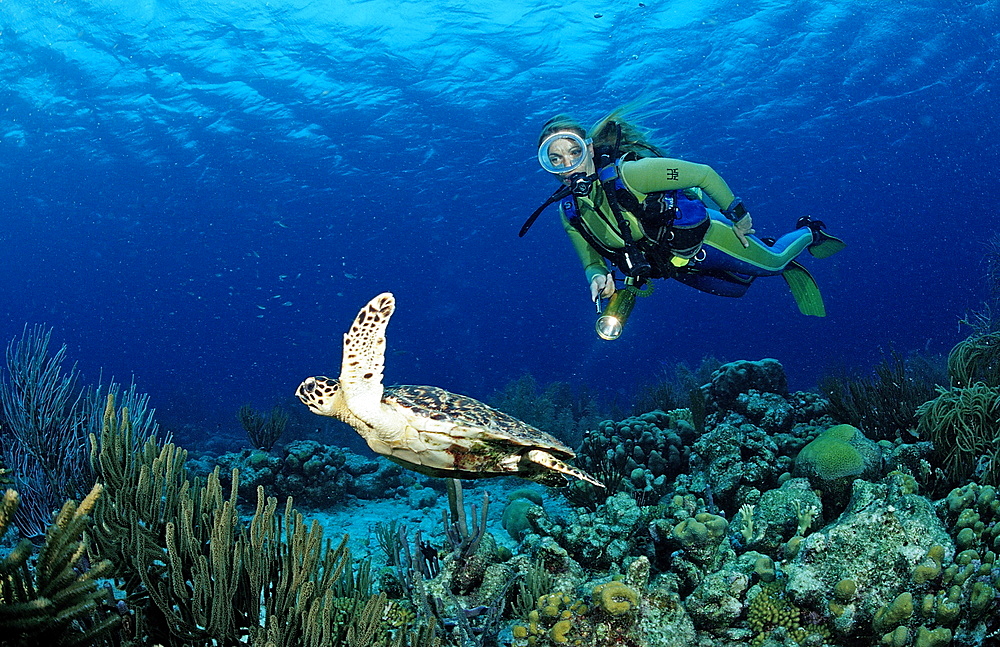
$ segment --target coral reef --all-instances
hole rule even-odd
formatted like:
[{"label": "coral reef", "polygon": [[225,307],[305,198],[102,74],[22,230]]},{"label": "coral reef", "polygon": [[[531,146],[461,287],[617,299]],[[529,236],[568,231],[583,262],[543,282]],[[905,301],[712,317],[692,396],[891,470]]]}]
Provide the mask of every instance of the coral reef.
[{"label": "coral reef", "polygon": [[[922,406],[914,425],[893,434],[837,419],[838,409],[819,393],[789,392],[781,363],[770,359],[720,365],[686,409],[657,410],[619,420],[589,423],[580,443],[579,462],[609,482],[606,493],[581,483],[561,490],[515,487],[501,478],[480,487],[483,495],[467,506],[462,481],[432,479],[312,439],[291,442],[272,453],[256,450],[194,460],[184,450],[133,428],[129,412],[107,401],[101,429],[91,437],[91,469],[99,476],[101,496],[79,506],[94,515],[87,545],[79,535],[88,515],[71,512],[62,546],[73,555],[88,549],[94,566],[75,561],[73,590],[85,596],[87,612],[63,614],[65,636],[97,628],[116,644],[206,645],[431,647],[445,645],[626,647],[843,646],[878,644],[905,647],[989,645],[1000,637],[1000,501],[994,482],[995,420],[993,384],[956,384]],[[384,560],[353,559],[346,538],[331,542],[292,505],[291,494],[300,505],[335,507],[347,498],[365,503],[392,497],[411,510],[375,525],[373,546],[382,549]],[[46,576],[18,547],[5,558],[0,621],[12,617],[24,628],[35,622],[11,591],[30,590],[15,578]],[[961,363],[968,376],[989,374],[973,354],[991,352],[992,346],[979,344]],[[93,587],[93,577],[103,572],[110,576],[117,599]],[[529,383],[511,391],[527,407],[538,391]],[[432,506],[438,525],[406,526]],[[7,527],[14,504],[0,504],[0,527]]]},{"label": "coral reef", "polygon": [[240,471],[240,493],[245,501],[253,502],[257,487],[262,486],[276,497],[283,498],[291,496],[303,507],[323,508],[341,501],[347,496],[368,500],[406,494],[416,483],[425,482],[424,478],[391,462],[366,458],[345,449],[311,440],[298,440],[289,443],[271,454],[258,450],[250,450],[192,461],[191,468],[196,474],[206,477],[217,465],[224,468],[223,485],[231,483],[225,474],[235,469]]},{"label": "coral reef", "polygon": [[[578,463],[602,480],[608,488],[603,492],[595,492],[600,497],[593,502],[600,503],[605,496],[621,491],[654,502],[670,490],[674,478],[688,468],[689,447],[695,436],[695,430],[688,410],[654,411],[620,421],[603,421],[596,428],[586,432],[578,454]],[[587,484],[573,485],[574,489],[593,491]]]}]

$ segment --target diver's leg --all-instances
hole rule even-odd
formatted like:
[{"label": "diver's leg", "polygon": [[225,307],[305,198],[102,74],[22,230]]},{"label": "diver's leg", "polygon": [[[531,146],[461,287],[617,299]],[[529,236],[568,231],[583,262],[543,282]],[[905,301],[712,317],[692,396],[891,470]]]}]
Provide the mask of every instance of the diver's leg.
[{"label": "diver's leg", "polygon": [[673,276],[677,281],[701,291],[716,295],[730,297],[740,297],[744,295],[756,277],[750,276],[726,273],[703,273],[683,273]]},{"label": "diver's leg", "polygon": [[710,210],[712,221],[705,238],[702,259],[695,258],[695,268],[718,272],[732,272],[754,276],[767,276],[781,274],[788,263],[808,248],[813,241],[813,231],[806,227],[786,234],[769,246],[755,236],[748,236],[749,247],[744,249],[732,231],[731,223],[717,212]]}]

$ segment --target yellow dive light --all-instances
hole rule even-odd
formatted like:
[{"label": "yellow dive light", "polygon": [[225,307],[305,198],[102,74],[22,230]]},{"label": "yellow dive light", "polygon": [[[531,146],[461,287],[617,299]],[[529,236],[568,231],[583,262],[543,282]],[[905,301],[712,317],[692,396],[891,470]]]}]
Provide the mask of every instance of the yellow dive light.
[{"label": "yellow dive light", "polygon": [[610,298],[606,306],[596,322],[596,332],[603,340],[615,340],[620,336],[634,306],[637,296],[648,296],[652,291],[653,283],[646,283],[644,288],[630,283],[623,288],[615,292]]},{"label": "yellow dive light", "polygon": [[596,323],[596,332],[603,340],[616,340],[621,334],[635,303],[635,295],[630,289],[626,288],[617,291],[611,296],[606,307]]}]

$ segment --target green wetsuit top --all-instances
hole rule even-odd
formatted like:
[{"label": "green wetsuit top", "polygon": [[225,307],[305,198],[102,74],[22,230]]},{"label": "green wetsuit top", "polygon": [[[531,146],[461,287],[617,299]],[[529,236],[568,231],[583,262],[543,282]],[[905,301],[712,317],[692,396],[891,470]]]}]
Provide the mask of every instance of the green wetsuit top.
[{"label": "green wetsuit top", "polygon": [[[736,197],[721,176],[709,166],[671,158],[644,158],[637,160],[623,162],[620,166],[620,173],[626,187],[642,202],[648,193],[661,191],[693,189],[697,193],[703,192],[723,210],[729,207]],[[607,247],[617,249],[624,246],[615,218],[600,183],[595,181],[589,195],[577,198],[578,211],[585,227]],[[594,277],[608,272],[605,259],[592,247],[562,213],[563,224],[584,266],[588,285]],[[647,236],[635,215],[623,209],[622,213],[630,229],[633,239],[637,241]]]}]

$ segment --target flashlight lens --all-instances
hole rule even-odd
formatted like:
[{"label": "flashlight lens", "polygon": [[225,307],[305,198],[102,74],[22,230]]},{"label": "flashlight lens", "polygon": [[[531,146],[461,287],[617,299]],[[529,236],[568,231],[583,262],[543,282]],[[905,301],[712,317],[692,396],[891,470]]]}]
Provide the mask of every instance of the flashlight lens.
[{"label": "flashlight lens", "polygon": [[622,334],[623,326],[618,318],[612,315],[604,315],[599,317],[596,323],[596,329],[597,333],[602,339],[609,340],[617,339]]}]

